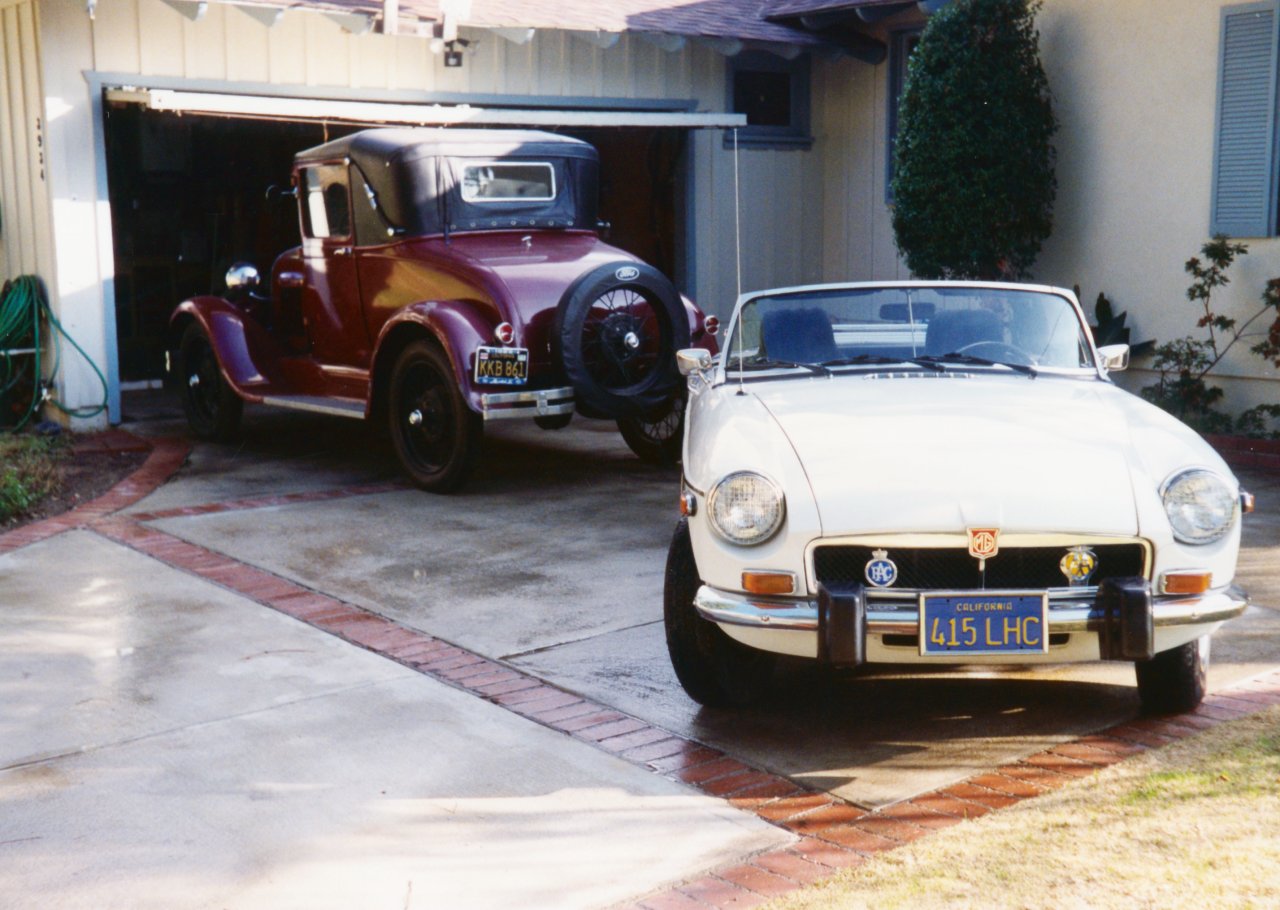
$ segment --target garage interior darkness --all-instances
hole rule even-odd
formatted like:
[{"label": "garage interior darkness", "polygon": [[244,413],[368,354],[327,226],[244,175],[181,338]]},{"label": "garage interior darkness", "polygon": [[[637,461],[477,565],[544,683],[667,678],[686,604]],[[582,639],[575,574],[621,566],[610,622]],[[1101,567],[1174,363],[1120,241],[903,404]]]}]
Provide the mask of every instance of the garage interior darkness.
[{"label": "garage interior darkness", "polygon": [[[151,111],[134,104],[109,103],[105,107],[105,140],[115,262],[116,315],[120,378],[124,384],[150,383],[163,377],[165,326],[175,304],[192,295],[222,293],[227,266],[241,260],[252,262],[265,277],[277,255],[300,242],[295,201],[265,192],[271,185],[288,188],[293,153],[363,128],[358,126],[232,118]],[[677,128],[605,127],[558,130],[594,144],[601,155],[600,218],[610,224],[605,239],[651,263],[682,285],[678,212],[683,212],[686,130]]]}]

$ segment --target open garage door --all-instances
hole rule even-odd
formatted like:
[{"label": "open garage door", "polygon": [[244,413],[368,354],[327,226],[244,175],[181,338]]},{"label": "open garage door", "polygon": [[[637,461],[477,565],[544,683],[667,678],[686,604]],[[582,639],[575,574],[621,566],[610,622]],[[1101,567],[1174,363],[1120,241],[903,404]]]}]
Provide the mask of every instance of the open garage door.
[{"label": "open garage door", "polygon": [[155,382],[163,376],[165,324],[175,304],[189,296],[222,292],[225,271],[233,261],[251,261],[265,274],[275,256],[300,242],[296,207],[291,199],[266,192],[270,186],[288,187],[293,153],[369,126],[395,124],[541,128],[572,135],[595,144],[601,156],[601,218],[609,223],[608,240],[650,262],[682,285],[687,131],[696,128],[724,128],[742,125],[742,115],[638,110],[548,110],[346,101],[152,89],[107,88],[104,108],[108,180],[115,256],[117,333],[121,382],[126,385]]}]

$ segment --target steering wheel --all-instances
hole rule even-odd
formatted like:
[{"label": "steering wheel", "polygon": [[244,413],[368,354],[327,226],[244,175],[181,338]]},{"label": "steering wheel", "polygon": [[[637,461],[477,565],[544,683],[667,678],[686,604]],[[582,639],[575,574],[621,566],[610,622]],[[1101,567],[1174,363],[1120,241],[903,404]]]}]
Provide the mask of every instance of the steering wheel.
[{"label": "steering wheel", "polygon": [[1014,345],[999,341],[977,341],[959,348],[955,353],[969,355],[999,362],[1003,361],[1032,366],[1037,363],[1036,358],[1028,352]]}]

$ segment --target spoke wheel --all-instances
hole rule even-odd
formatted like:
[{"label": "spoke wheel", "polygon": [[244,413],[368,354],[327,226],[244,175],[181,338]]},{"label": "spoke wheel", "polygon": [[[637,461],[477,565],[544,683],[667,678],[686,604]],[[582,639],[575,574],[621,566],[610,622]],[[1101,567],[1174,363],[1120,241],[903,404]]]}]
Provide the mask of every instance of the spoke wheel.
[{"label": "spoke wheel", "polygon": [[684,396],[671,399],[663,405],[644,415],[616,420],[622,437],[634,454],[647,463],[668,466],[679,462],[682,452],[684,422],[686,402]]},{"label": "spoke wheel", "polygon": [[178,349],[178,375],[179,391],[189,426],[198,438],[215,441],[230,441],[237,433],[243,409],[243,402],[223,376],[215,351],[203,327],[199,323],[191,322],[184,331]]},{"label": "spoke wheel", "polygon": [[396,453],[405,472],[417,486],[435,492],[449,492],[461,486],[473,469],[478,458],[482,433],[481,418],[468,408],[460,393],[449,360],[439,348],[425,340],[408,345],[398,358],[392,372],[389,411],[389,427]]},{"label": "spoke wheel", "polygon": [[579,279],[566,293],[557,310],[553,340],[566,377],[574,389],[577,408],[589,416],[610,418],[639,417],[662,405],[678,387],[680,379],[675,363],[675,351],[689,344],[688,318],[683,303],[668,280],[654,269],[642,263],[606,263]]},{"label": "spoke wheel", "polygon": [[698,703],[713,708],[744,707],[760,699],[769,688],[776,659],[772,654],[748,647],[732,639],[715,624],[701,617],[692,602],[701,584],[692,549],[686,520],[682,519],[677,526],[668,554],[664,591],[664,623],[669,654],[676,675],[687,694]]}]

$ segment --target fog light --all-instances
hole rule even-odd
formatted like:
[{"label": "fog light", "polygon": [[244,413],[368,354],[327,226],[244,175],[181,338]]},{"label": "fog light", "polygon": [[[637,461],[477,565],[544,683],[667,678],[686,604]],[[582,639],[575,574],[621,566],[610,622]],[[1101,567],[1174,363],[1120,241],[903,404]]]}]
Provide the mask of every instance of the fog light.
[{"label": "fog light", "polygon": [[1210,588],[1212,577],[1210,572],[1185,572],[1165,572],[1161,578],[1161,590],[1163,594],[1184,595],[1191,595],[1203,593]]},{"label": "fog light", "polygon": [[1255,509],[1255,498],[1253,494],[1243,490],[1240,492],[1241,514],[1247,514],[1252,513]]},{"label": "fog light", "polygon": [[742,587],[748,593],[764,595],[778,595],[795,593],[795,577],[793,573],[787,572],[749,571],[742,572]]},{"label": "fog light", "polygon": [[510,345],[514,339],[514,328],[509,322],[501,322],[495,329],[495,337],[502,345]]},{"label": "fog light", "polygon": [[680,514],[684,517],[690,517],[697,514],[697,499],[693,493],[686,491],[680,495]]}]

